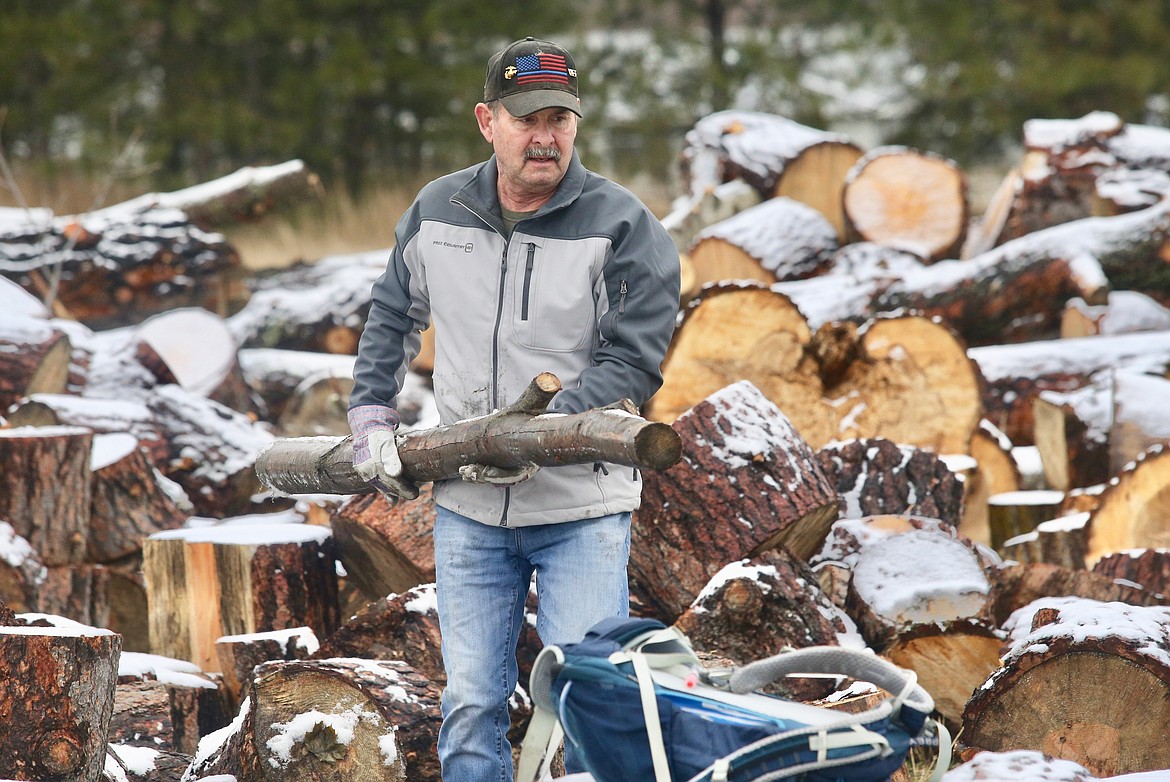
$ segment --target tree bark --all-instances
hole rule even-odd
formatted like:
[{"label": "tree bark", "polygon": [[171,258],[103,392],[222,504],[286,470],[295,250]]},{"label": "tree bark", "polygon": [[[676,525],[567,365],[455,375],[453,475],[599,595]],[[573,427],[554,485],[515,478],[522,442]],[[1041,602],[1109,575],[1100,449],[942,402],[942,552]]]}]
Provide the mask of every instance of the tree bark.
[{"label": "tree bark", "polygon": [[418,585],[400,594],[390,594],[369,603],[348,620],[323,642],[320,648],[309,657],[313,659],[356,657],[370,659],[407,659],[418,672],[440,687],[447,681],[441,654],[441,640],[434,583]]},{"label": "tree bark", "polygon": [[[404,476],[418,483],[456,477],[460,466],[479,463],[514,469],[531,462],[544,466],[601,461],[660,471],[679,459],[679,439],[669,426],[648,422],[623,410],[594,410],[572,415],[541,415],[561,385],[552,373],[541,373],[514,404],[495,413],[446,426],[403,433],[399,447]],[[328,438],[293,438],[276,441],[256,457],[256,473],[265,485],[285,493],[367,493],[373,490],[353,469],[352,440]]]},{"label": "tree bark", "polygon": [[1106,602],[1115,601],[1137,606],[1167,605],[1168,597],[1131,585],[1115,582],[1109,577],[1087,570],[1075,570],[1048,563],[1016,564],[1008,563],[1000,567],[989,569],[988,573],[993,585],[992,595],[988,615],[993,624],[1001,627],[1015,611],[1038,599],[1046,597],[1080,597]]},{"label": "tree bark", "polygon": [[107,463],[94,465],[87,556],[88,561],[96,563],[112,562],[141,551],[143,540],[156,532],[181,526],[190,516],[163,487],[159,475],[150,463],[135,437],[127,432],[94,436],[95,452],[103,454]]},{"label": "tree bark", "polygon": [[79,427],[18,427],[0,430],[0,463],[5,467],[0,473],[0,519],[9,521],[16,534],[26,539],[47,566],[67,565],[83,562],[87,544],[92,485],[90,466],[93,432]]},{"label": "tree bark", "polygon": [[868,241],[914,253],[927,262],[957,257],[965,237],[969,213],[966,176],[955,162],[939,156],[902,147],[881,147],[871,151],[855,163],[846,177],[842,203],[847,239],[851,241]]},{"label": "tree bark", "polygon": [[841,497],[839,509],[841,517],[854,518],[887,514],[908,514],[938,519],[957,527],[962,517],[963,484],[935,453],[881,438],[870,438],[829,444],[817,452],[817,458]]},{"label": "tree bark", "polygon": [[71,779],[80,782],[99,782],[105,761],[106,739],[114,697],[121,640],[116,634],[90,628],[67,635],[29,627],[0,627],[0,666],[5,687],[0,687],[0,713],[6,716],[0,736],[0,777],[11,779]]},{"label": "tree bark", "polygon": [[1093,566],[1092,571],[1112,579],[1138,584],[1147,591],[1163,594],[1170,593],[1170,549],[1160,548],[1148,548],[1104,555]]},{"label": "tree bark", "polygon": [[804,559],[817,551],[837,513],[837,495],[811,449],[780,410],[746,380],[710,396],[672,424],[684,444],[681,462],[662,472],[646,474],[641,507],[635,514],[632,536],[630,571],[632,587],[644,604],[665,621],[679,616],[723,565],[782,546]]}]

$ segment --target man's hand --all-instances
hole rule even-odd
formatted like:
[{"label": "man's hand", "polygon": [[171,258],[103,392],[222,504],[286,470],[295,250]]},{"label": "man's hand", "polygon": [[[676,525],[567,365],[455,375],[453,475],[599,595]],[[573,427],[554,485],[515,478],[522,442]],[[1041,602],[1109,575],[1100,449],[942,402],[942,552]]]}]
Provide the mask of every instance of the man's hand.
[{"label": "man's hand", "polygon": [[375,487],[392,502],[399,498],[414,499],[418,497],[419,491],[417,486],[403,475],[402,465],[397,446],[397,437],[394,431],[399,421],[398,415],[393,409],[376,405],[366,405],[351,409],[348,415],[349,423],[354,435],[354,468],[362,478]]},{"label": "man's hand", "polygon": [[479,464],[464,465],[459,468],[459,473],[462,480],[470,483],[489,484],[501,486],[510,486],[528,479],[540,468],[536,463],[529,463],[520,467],[514,468],[503,468],[491,465]]}]

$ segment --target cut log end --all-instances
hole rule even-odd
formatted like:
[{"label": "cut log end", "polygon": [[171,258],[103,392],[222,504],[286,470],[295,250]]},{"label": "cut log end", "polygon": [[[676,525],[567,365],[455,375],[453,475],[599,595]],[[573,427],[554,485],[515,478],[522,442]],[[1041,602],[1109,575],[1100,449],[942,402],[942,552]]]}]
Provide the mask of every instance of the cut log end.
[{"label": "cut log end", "polygon": [[652,423],[642,428],[637,434],[634,441],[635,451],[640,462],[648,469],[664,470],[675,464],[681,459],[682,451],[681,437],[670,425],[663,423]]}]

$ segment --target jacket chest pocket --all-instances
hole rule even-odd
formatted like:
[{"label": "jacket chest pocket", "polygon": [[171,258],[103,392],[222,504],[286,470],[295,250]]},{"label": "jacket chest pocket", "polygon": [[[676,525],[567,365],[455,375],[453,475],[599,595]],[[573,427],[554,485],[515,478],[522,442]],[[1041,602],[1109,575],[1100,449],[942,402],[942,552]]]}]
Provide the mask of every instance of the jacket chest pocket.
[{"label": "jacket chest pocket", "polygon": [[596,314],[590,265],[583,258],[575,259],[570,255],[561,256],[536,242],[524,242],[521,246],[519,269],[514,278],[515,290],[513,320],[518,342],[526,347],[543,350],[568,352],[580,349],[589,339],[596,327]]}]

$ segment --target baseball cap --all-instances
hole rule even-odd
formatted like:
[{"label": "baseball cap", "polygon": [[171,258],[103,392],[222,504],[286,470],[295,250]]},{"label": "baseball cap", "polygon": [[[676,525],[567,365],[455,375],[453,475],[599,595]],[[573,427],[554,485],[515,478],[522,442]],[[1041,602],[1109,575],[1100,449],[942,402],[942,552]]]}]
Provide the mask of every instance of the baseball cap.
[{"label": "baseball cap", "polygon": [[489,60],[484,90],[484,102],[499,100],[513,116],[524,116],[549,107],[561,107],[583,116],[578,95],[578,76],[573,59],[567,50],[553,43],[528,37],[508,45]]}]

